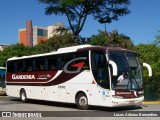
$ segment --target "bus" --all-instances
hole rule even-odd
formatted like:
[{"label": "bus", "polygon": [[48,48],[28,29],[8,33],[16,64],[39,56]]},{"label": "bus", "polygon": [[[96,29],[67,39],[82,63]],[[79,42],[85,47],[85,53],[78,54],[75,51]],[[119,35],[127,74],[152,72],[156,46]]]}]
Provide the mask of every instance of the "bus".
[{"label": "bus", "polygon": [[5,88],[5,78],[6,68],[4,67],[0,67],[0,88],[3,88],[1,89]]},{"label": "bus", "polygon": [[[68,103],[72,103],[76,104],[79,109],[88,109],[90,105],[98,106],[115,107],[122,106],[139,105],[143,102],[144,98],[144,92],[142,74],[141,66],[138,60],[136,52],[134,51],[121,48],[109,47],[96,46],[88,45],[80,45],[71,47],[61,48],[56,51],[48,53],[26,56],[9,58],[7,61],[6,82],[6,92],[8,96],[16,97],[20,98],[22,102],[27,102],[27,100],[32,99],[48,101],[52,101]],[[152,74],[152,70],[150,66],[146,63],[142,64],[147,67],[149,72],[148,71],[150,77]],[[121,81],[118,80],[121,78]]]}]

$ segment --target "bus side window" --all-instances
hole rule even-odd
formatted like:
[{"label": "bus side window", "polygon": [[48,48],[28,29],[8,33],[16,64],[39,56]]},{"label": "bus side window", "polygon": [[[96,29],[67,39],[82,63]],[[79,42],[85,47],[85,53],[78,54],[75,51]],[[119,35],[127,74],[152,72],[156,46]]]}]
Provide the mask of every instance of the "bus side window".
[{"label": "bus side window", "polygon": [[33,71],[33,60],[29,59],[27,60],[26,61],[26,71]]},{"label": "bus side window", "polygon": [[24,62],[20,60],[19,62],[18,60],[18,72],[20,72],[24,71],[24,66],[23,68],[24,65],[23,64]]},{"label": "bus side window", "polygon": [[86,57],[85,61],[84,59],[82,59],[78,61],[76,61],[77,63],[80,62],[84,62],[84,67],[83,65],[82,70],[89,70],[89,55],[88,51],[84,51],[86,52],[81,52],[76,54],[76,56],[77,58],[82,57]]},{"label": "bus side window", "polygon": [[13,72],[18,72],[18,61],[17,61],[13,63]]},{"label": "bus side window", "polygon": [[[70,53],[68,54],[63,54],[62,59],[62,69],[64,69],[64,66],[69,62],[74,59],[74,53]],[[74,70],[76,68],[71,67],[73,66],[68,65],[67,69],[70,71]],[[71,64],[72,64],[72,63],[71,62]]]},{"label": "bus side window", "polygon": [[58,70],[62,70],[62,57],[60,55],[57,60],[57,68]]},{"label": "bus side window", "polygon": [[45,64],[43,63],[45,63],[44,60],[45,59],[36,59],[36,71],[40,71],[44,70],[45,66]]},{"label": "bus side window", "polygon": [[13,62],[9,61],[7,63],[7,71],[9,72],[13,72]]},{"label": "bus side window", "polygon": [[51,56],[49,57],[48,58],[48,70],[56,70],[57,69],[56,64],[56,60],[57,62],[56,57],[52,56]]}]

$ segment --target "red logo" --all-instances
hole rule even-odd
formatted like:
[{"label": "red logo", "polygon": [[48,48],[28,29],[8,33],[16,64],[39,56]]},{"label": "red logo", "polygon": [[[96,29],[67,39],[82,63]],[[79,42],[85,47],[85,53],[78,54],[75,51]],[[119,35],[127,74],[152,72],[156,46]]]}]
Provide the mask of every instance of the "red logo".
[{"label": "red logo", "polygon": [[[64,69],[63,68],[64,72],[69,73],[76,73],[80,72],[80,71],[84,65],[85,63],[86,62],[81,62],[74,64],[70,65],[71,63],[76,61],[79,60],[85,60],[88,58],[86,57],[78,57],[80,58],[76,58],[72,60],[71,60],[65,64]],[[69,65],[73,67],[76,67],[78,69],[73,71],[68,70],[68,67]]]},{"label": "red logo", "polygon": [[85,62],[81,62],[76,64],[71,65],[71,66],[79,68],[82,68],[84,66]]}]

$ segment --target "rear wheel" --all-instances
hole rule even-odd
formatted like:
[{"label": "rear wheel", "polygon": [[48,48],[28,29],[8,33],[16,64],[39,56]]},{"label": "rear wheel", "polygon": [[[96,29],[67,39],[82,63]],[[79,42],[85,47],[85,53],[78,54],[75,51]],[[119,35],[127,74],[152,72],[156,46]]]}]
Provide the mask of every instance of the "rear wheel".
[{"label": "rear wheel", "polygon": [[80,109],[87,110],[89,108],[88,104],[88,100],[86,95],[83,93],[82,93],[78,94],[78,96],[76,98],[76,103],[78,108]]},{"label": "rear wheel", "polygon": [[20,92],[20,98],[22,102],[26,103],[27,101],[27,97],[26,92],[23,88]]}]

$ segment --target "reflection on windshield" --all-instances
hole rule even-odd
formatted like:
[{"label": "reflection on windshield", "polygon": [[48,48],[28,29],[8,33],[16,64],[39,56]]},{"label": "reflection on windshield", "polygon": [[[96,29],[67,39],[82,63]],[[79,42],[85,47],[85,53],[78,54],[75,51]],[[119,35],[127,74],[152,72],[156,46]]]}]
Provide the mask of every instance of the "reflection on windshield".
[{"label": "reflection on windshield", "polygon": [[141,69],[135,53],[131,53],[117,52],[110,52],[109,55],[109,59],[114,61],[117,65],[118,71],[118,75],[116,76],[112,76],[112,89],[141,89],[143,87],[142,80]]}]

